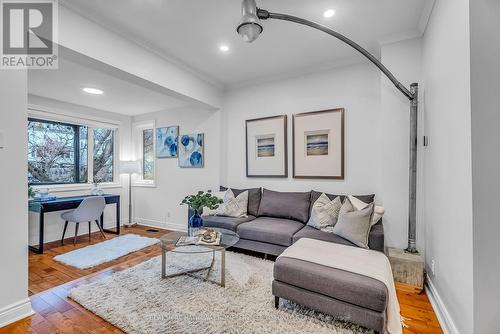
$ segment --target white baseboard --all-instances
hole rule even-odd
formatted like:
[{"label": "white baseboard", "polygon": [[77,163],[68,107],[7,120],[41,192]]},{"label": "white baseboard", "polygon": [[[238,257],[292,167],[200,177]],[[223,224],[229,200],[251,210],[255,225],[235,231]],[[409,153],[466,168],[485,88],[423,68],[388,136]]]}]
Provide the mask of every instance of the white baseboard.
[{"label": "white baseboard", "polygon": [[[60,228],[57,232],[53,230],[49,230],[46,225],[44,240],[44,244],[56,241],[60,241],[62,233],[64,222],[61,221]],[[38,245],[39,241],[38,228],[38,224],[35,231],[30,231],[29,238],[29,245],[32,246]],[[88,231],[86,223],[82,223],[79,230],[78,236],[88,235]],[[64,239],[74,237],[74,230],[71,229],[74,228],[74,224],[70,224]],[[116,221],[104,221],[104,229],[116,228]],[[99,230],[95,223],[91,223],[91,233],[98,232]],[[123,227],[125,222],[121,221],[119,226]]]},{"label": "white baseboard", "polygon": [[447,334],[460,334],[452,318],[438,292],[430,277],[427,274],[426,281],[425,290],[438,319],[444,333]]},{"label": "white baseboard", "polygon": [[179,231],[186,232],[187,230],[187,224],[183,225],[171,223],[163,221],[160,221],[142,218],[134,218],[133,221],[139,224],[146,226],[159,228],[166,229],[174,231]]},{"label": "white baseboard", "polygon": [[16,303],[12,304],[0,309],[0,328],[14,322],[30,316],[36,313],[32,309],[30,300],[31,299],[27,298]]}]

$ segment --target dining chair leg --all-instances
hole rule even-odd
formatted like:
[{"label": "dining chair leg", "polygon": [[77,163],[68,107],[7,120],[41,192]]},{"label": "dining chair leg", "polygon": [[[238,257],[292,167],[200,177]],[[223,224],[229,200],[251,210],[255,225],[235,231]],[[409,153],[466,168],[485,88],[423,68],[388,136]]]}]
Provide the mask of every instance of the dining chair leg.
[{"label": "dining chair leg", "polygon": [[104,239],[108,239],[107,238],[98,220],[95,221],[101,233],[104,238]]},{"label": "dining chair leg", "polygon": [[75,228],[74,244],[75,246],[76,244],[77,236],[79,227],[79,223],[77,221]]},{"label": "dining chair leg", "polygon": [[89,243],[91,240],[91,223],[89,220],[88,224],[89,238]]},{"label": "dining chair leg", "polygon": [[65,221],[65,223],[64,227],[61,241],[61,245],[64,245],[64,239],[68,224],[68,221]]}]

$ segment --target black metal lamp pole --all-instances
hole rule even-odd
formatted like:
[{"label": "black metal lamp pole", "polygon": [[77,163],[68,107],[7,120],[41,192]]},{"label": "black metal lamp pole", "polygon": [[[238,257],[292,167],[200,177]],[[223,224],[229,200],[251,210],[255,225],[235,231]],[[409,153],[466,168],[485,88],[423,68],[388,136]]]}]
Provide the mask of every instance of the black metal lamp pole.
[{"label": "black metal lamp pole", "polygon": [[285,14],[275,13],[256,7],[255,0],[243,0],[242,7],[243,18],[237,29],[238,33],[248,42],[252,42],[262,33],[263,29],[260,20],[274,19],[293,22],[314,28],[324,32],[342,41],[358,51],[367,58],[384,73],[384,74],[410,102],[410,123],[409,166],[409,192],[408,245],[406,251],[410,253],[418,253],[416,246],[416,194],[417,172],[417,141],[418,119],[418,83],[412,83],[409,90],[396,79],[394,75],[376,58],[372,54],[355,42],[343,35],[323,25],[297,17]]}]

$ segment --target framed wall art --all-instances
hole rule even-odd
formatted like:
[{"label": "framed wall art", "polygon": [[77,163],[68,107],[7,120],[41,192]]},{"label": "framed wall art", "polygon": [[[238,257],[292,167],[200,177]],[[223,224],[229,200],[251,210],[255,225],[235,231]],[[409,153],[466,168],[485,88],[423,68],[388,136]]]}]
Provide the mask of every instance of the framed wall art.
[{"label": "framed wall art", "polygon": [[293,136],[293,178],[300,178],[329,179],[344,179],[344,108],[295,114],[293,116],[292,132]]},{"label": "framed wall art", "polygon": [[174,158],[178,156],[178,144],[179,126],[169,126],[169,127],[156,128],[156,152],[157,158]]},{"label": "framed wall art", "polygon": [[247,177],[288,177],[287,158],[287,116],[284,115],[248,120],[246,122],[246,173]]},{"label": "framed wall art", "polygon": [[183,168],[204,168],[204,133],[195,133],[193,134],[186,134],[180,135],[179,140],[179,166]]}]

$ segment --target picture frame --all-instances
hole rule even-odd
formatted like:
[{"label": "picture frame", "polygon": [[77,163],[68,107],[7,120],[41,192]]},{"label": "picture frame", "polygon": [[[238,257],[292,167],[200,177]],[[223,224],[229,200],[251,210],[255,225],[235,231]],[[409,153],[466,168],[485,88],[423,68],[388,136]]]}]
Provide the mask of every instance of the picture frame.
[{"label": "picture frame", "polygon": [[269,116],[268,117],[246,120],[245,126],[246,146],[246,177],[252,177],[270,178],[273,177],[288,177],[288,158],[287,115]]},{"label": "picture frame", "polygon": [[204,133],[194,133],[190,134],[183,134],[179,136],[179,152],[178,159],[179,167],[184,168],[203,168],[205,159],[204,152],[205,140]]},{"label": "picture frame", "polygon": [[162,158],[178,158],[178,146],[179,130],[179,126],[168,126],[166,127],[156,128],[156,157],[161,159]]},{"label": "picture frame", "polygon": [[345,149],[344,144],[344,108],[338,108],[326,110],[293,114],[292,129],[293,178],[312,179],[332,179],[343,180],[345,171],[344,164]]}]

